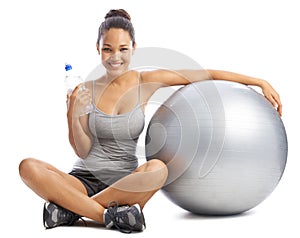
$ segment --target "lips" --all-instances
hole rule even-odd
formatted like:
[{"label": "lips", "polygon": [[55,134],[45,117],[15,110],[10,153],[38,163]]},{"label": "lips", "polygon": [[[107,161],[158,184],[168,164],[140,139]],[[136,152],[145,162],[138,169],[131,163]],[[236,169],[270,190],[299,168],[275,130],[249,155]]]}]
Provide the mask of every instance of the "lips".
[{"label": "lips", "polygon": [[113,68],[117,68],[123,65],[123,63],[121,62],[114,62],[112,63],[112,62],[108,64]]}]

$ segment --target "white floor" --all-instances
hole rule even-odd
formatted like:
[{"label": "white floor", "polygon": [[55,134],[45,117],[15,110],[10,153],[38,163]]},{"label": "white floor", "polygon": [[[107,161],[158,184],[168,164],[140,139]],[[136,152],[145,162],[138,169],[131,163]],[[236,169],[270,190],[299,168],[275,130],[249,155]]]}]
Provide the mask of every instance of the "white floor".
[{"label": "white floor", "polygon": [[[163,193],[158,192],[146,206],[144,210],[147,228],[144,232],[132,234],[137,237],[159,237],[176,235],[176,237],[182,237],[187,234],[190,237],[241,237],[245,238],[250,237],[285,237],[287,232],[295,237],[299,237],[300,233],[298,226],[299,220],[298,216],[300,211],[298,203],[300,197],[296,193],[295,187],[296,183],[292,185],[287,181],[289,176],[287,174],[272,194],[263,202],[255,208],[243,214],[237,216],[223,217],[208,217],[195,215],[188,212],[175,205],[168,200]],[[13,180],[14,186],[7,194],[1,203],[4,214],[1,215],[1,233],[13,237],[21,235],[24,237],[80,237],[119,237],[123,234],[113,230],[108,230],[93,221],[87,220],[87,227],[81,221],[72,227],[60,227],[53,229],[45,230],[42,224],[42,211],[43,201],[28,189],[16,175]]]}]

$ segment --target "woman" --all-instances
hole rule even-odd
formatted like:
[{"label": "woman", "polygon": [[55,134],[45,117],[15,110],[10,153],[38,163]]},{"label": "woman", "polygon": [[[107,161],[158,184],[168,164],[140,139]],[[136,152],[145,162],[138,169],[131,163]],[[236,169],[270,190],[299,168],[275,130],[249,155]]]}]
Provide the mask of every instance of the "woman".
[{"label": "woman", "polygon": [[[156,90],[164,86],[184,85],[197,81],[209,79],[229,80],[249,85],[259,86],[268,100],[276,107],[280,116],[282,112],[281,102],[277,93],[267,81],[229,72],[213,70],[182,70],[176,71],[158,70],[139,72],[129,70],[130,59],[136,47],[134,32],[130,17],[126,11],[121,9],[110,11],[101,25],[97,42],[97,50],[102,58],[102,63],[106,70],[106,74],[97,80],[85,83],[86,90],[82,90],[82,85],[78,85],[69,97],[69,106],[67,115],[69,130],[69,140],[75,152],[79,158],[76,162],[72,171],[68,174],[61,171],[49,164],[32,158],[23,159],[19,167],[20,175],[24,182],[35,192],[47,201],[44,206],[44,224],[47,229],[62,225],[71,225],[81,217],[87,217],[103,224],[108,228],[116,228],[123,232],[141,231],[146,227],[142,210],[147,202],[165,183],[168,173],[166,166],[162,161],[153,159],[139,166],[135,154],[137,140],[144,127],[144,111],[146,103]],[[94,108],[89,115],[80,116],[85,106],[92,101]]]}]

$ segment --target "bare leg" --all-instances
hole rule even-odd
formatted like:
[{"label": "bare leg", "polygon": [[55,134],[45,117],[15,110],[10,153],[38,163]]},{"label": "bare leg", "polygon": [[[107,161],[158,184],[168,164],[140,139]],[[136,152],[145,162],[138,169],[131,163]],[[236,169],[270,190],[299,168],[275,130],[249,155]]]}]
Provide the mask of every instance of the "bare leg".
[{"label": "bare leg", "polygon": [[167,168],[165,164],[159,160],[153,159],[144,164],[139,167],[131,174],[121,179],[93,197],[93,199],[105,207],[111,201],[117,201],[121,205],[132,205],[137,203],[143,208],[147,202],[164,184],[167,178],[168,172]]},{"label": "bare leg", "polygon": [[25,184],[41,197],[48,201],[53,202],[79,215],[87,217],[99,222],[103,224],[103,216],[104,208],[97,202],[87,196],[86,190],[82,183],[75,177],[62,172],[51,165],[35,159],[30,158],[23,160],[20,164],[19,169],[20,175]]},{"label": "bare leg", "polygon": [[103,224],[103,216],[104,210],[110,201],[116,201],[121,205],[132,205],[137,203],[143,208],[146,203],[165,183],[167,176],[167,168],[164,163],[158,160],[152,160],[144,164],[138,168],[131,174],[121,179],[106,189],[91,198],[87,196],[87,192],[81,182],[76,178],[68,174],[62,172],[51,165],[41,161],[29,158],[22,161],[19,167],[20,175],[23,180],[33,191],[46,200],[53,202],[79,215],[90,218]]}]

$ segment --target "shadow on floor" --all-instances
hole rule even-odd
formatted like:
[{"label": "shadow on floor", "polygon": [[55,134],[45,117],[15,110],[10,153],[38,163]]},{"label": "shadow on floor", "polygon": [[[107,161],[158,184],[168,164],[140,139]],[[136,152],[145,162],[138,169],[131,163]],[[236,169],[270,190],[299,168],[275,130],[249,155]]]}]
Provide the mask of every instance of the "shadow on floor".
[{"label": "shadow on floor", "polygon": [[186,211],[185,211],[179,215],[178,216],[179,219],[183,219],[200,220],[218,219],[228,219],[244,217],[250,216],[254,214],[256,212],[252,211],[248,211],[243,213],[231,215],[205,215],[197,214]]}]

